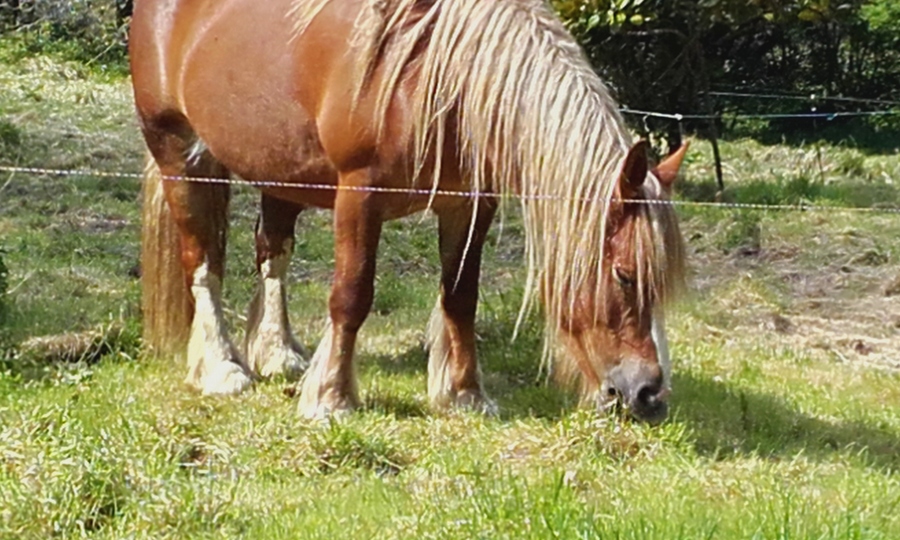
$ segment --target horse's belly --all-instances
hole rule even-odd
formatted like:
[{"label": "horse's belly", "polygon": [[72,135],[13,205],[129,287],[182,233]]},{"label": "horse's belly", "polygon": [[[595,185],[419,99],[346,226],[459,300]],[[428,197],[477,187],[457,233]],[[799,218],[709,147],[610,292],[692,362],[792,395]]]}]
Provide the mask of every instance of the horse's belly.
[{"label": "horse's belly", "polygon": [[223,114],[223,118],[235,118],[223,126],[214,126],[208,130],[205,123],[196,127],[198,135],[210,152],[230,170],[247,181],[259,183],[262,189],[280,198],[300,203],[329,208],[333,206],[333,190],[322,188],[337,184],[337,173],[322,151],[312,123],[296,121],[304,115],[268,117],[264,115],[237,119],[239,115]]},{"label": "horse's belly", "polygon": [[[294,31],[294,18],[286,16],[294,0],[225,0],[206,4],[210,12],[197,15],[203,26],[194,27],[192,39],[183,46],[176,94],[192,128],[214,157],[234,173],[249,181],[270,184],[261,189],[273,196],[303,204],[327,208],[334,206],[338,176],[334,161],[347,168],[360,166],[376,152],[366,119],[351,122],[354,107],[344,102],[352,96],[352,85],[344,83],[331,72],[352,69],[340,47],[348,38],[335,29],[328,31],[315,54],[295,55],[291,43]],[[402,145],[398,145],[399,159],[383,159],[393,163],[368,187],[379,194],[381,214],[388,220],[424,210],[431,202],[435,208],[461,204],[459,197],[433,197],[421,192],[404,193],[410,186]],[[323,124],[333,143],[324,150],[318,129],[322,120],[304,109],[304,104],[313,109],[327,100],[310,99],[310,88],[327,89],[330,102],[340,102],[343,122]],[[347,21],[343,3],[328,21],[347,33],[352,26],[352,17]]]},{"label": "horse's belly", "polygon": [[[289,1],[232,0],[220,8],[215,19],[200,32],[184,57],[180,93],[183,110],[198,137],[214,156],[236,174],[249,181],[284,184],[335,185],[338,176],[324,154],[312,118],[294,98],[294,70],[287,45],[293,28],[284,12],[291,6]],[[313,205],[329,207],[333,205],[333,191],[286,188],[267,190],[279,197]]]}]

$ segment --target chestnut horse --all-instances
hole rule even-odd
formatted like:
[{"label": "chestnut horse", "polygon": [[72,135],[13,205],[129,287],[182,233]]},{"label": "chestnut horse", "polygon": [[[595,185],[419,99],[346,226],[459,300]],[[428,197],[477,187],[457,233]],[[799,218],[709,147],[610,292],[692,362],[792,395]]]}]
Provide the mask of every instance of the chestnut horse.
[{"label": "chestnut horse", "polygon": [[[301,383],[300,413],[318,419],[360,406],[353,360],[357,334],[372,305],[377,246],[383,222],[427,209],[437,214],[441,271],[440,294],[428,326],[428,395],[435,407],[493,408],[480,382],[474,328],[482,247],[502,195],[520,199],[526,232],[527,291],[522,312],[539,299],[546,317],[546,353],[560,375],[580,375],[584,399],[601,407],[618,401],[636,417],[655,421],[666,415],[670,365],[661,308],[682,281],[683,247],[672,207],[645,203],[667,198],[684,150],[650,170],[645,142],[633,143],[608,91],[556,16],[540,0],[137,0],[131,29],[130,54],[135,99],[143,133],[153,159],[145,179],[143,260],[145,337],[151,348],[180,348],[187,340],[188,383],[206,394],[233,394],[246,389],[257,375],[298,374],[306,365],[288,324],[285,282],[298,214],[309,206],[334,210],[335,268],[329,303],[330,322]],[[261,186],[261,211],[255,235],[260,280],[243,353],[231,342],[221,313],[229,189],[226,183],[175,180],[176,176],[222,178],[232,174]]]}]

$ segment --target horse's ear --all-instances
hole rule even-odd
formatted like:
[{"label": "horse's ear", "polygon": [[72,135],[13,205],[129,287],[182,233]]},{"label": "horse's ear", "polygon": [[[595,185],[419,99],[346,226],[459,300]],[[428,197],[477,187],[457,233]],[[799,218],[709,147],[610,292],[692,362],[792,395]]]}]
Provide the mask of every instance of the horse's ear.
[{"label": "horse's ear", "polygon": [[684,141],[681,146],[661,161],[652,171],[668,194],[671,193],[672,188],[677,177],[690,143],[689,141]]},{"label": "horse's ear", "polygon": [[649,169],[648,162],[648,151],[649,145],[646,140],[640,140],[633,145],[629,150],[623,164],[619,181],[621,194],[623,198],[632,198],[638,194],[638,190],[645,180]]}]

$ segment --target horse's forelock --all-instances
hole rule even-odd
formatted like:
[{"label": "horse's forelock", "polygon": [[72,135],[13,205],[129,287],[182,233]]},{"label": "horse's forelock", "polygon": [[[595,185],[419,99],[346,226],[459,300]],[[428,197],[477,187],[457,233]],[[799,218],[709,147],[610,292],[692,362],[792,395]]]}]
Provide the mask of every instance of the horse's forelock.
[{"label": "horse's forelock", "polygon": [[645,237],[650,239],[650,243],[641,243],[642,252],[636,254],[652,280],[649,289],[654,298],[660,303],[666,303],[677,297],[685,287],[685,248],[674,207],[667,203],[669,198],[657,179],[651,176],[647,179],[646,196],[649,202],[658,201],[663,204],[645,204],[641,219],[642,225],[647,232]]}]

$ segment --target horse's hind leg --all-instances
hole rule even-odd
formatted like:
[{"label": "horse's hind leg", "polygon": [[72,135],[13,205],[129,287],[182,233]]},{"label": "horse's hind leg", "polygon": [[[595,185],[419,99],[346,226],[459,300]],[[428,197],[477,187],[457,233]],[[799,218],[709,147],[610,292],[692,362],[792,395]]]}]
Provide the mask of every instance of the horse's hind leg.
[{"label": "horse's hind leg", "polygon": [[[382,227],[382,217],[379,211],[377,195],[340,189],[336,195],[334,213],[335,255],[334,279],[329,300],[330,323],[305,375],[298,407],[301,414],[308,418],[323,418],[347,412],[360,405],[353,359],[357,332],[367,316],[373,302],[376,253]],[[343,175],[340,183],[355,185],[366,183]],[[369,174],[364,169],[352,174]]]},{"label": "horse's hind leg", "polygon": [[294,225],[303,206],[277,199],[263,194],[261,198],[261,210],[256,232],[257,269],[259,273],[259,283],[249,311],[246,342],[247,362],[260,375],[267,377],[284,374],[289,377],[297,377],[305,368],[304,351],[293,337],[288,318],[285,280],[294,244]]},{"label": "horse's hind leg", "polygon": [[[228,335],[222,309],[222,281],[224,270],[227,227],[227,212],[231,189],[227,183],[165,180],[163,186],[164,194],[179,231],[182,264],[187,284],[193,298],[194,310],[188,347],[188,374],[185,382],[207,394],[237,394],[251,384],[250,372]],[[178,176],[216,178],[228,178],[229,171],[211,156],[199,142],[192,145],[193,135],[184,125],[180,130],[168,125],[159,129],[148,128],[145,135],[163,176]]]},{"label": "horse's hind leg", "polygon": [[459,407],[472,408],[490,413],[496,412],[496,406],[486,397],[481,384],[481,375],[476,356],[474,327],[478,295],[478,285],[483,244],[496,209],[494,201],[478,201],[477,210],[470,206],[439,214],[440,252],[442,266],[441,295],[432,313],[427,332],[429,349],[428,390],[430,401],[435,408]]}]

